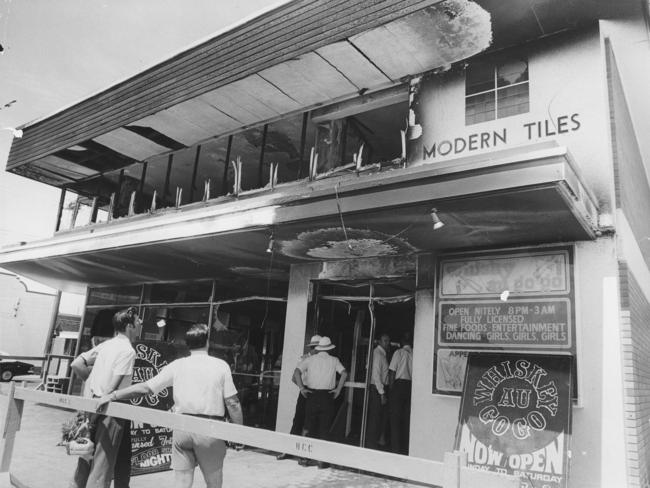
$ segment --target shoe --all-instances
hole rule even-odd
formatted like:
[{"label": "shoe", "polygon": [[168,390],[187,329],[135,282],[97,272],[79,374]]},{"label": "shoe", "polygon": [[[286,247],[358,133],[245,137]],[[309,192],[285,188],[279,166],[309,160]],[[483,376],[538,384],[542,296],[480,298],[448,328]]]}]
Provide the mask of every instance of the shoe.
[{"label": "shoe", "polygon": [[282,453],[276,456],[276,460],[280,460],[291,459],[289,458],[293,457],[286,453]]},{"label": "shoe", "polygon": [[330,465],[329,463],[321,462],[319,461],[317,464],[318,469],[326,469],[330,467]]}]

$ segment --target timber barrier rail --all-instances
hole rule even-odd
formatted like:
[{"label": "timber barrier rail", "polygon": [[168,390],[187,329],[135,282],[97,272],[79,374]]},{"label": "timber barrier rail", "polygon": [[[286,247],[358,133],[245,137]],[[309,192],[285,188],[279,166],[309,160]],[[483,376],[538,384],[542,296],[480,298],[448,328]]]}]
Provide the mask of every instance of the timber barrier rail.
[{"label": "timber barrier rail", "polygon": [[[120,403],[111,402],[103,413],[107,415],[210,436],[271,451],[290,454],[382,475],[444,488],[520,488],[520,479],[514,476],[467,468],[466,454],[460,452],[446,453],[443,462],[383,452],[332,442],[298,436],[234,424],[178,414]],[[0,424],[2,435],[0,439],[0,486],[9,486],[11,460],[15,435],[20,430],[24,401],[79,411],[96,412],[97,400],[29,389],[12,384],[8,393],[7,406]]]}]

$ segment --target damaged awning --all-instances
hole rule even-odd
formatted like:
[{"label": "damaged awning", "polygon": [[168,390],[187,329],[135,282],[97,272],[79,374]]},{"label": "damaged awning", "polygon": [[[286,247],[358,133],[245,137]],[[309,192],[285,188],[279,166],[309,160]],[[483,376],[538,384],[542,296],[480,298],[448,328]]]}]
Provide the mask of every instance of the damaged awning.
[{"label": "damaged awning", "polygon": [[[566,148],[543,144],[457,160],[449,164],[426,165],[365,175],[349,175],[290,185],[244,199],[217,203],[199,203],[153,215],[120,220],[58,234],[53,239],[5,248],[0,255],[0,266],[58,288],[72,290],[88,284],[94,286],[235,276],[245,276],[286,281],[291,263],[458,250],[574,241],[594,239],[597,233],[597,210],[596,201],[572,163]],[[434,207],[445,226],[434,231],[430,213]]]},{"label": "damaged awning", "polygon": [[546,0],[534,2],[515,0],[363,0],[352,2],[341,0],[303,0],[288,2],[43,120],[24,126],[22,139],[14,139],[7,165],[9,171],[56,186],[62,187],[190,146],[280,117],[400,84],[410,76],[445,66],[489,49],[498,49],[564,30],[576,28],[630,9],[634,1],[584,0]]}]

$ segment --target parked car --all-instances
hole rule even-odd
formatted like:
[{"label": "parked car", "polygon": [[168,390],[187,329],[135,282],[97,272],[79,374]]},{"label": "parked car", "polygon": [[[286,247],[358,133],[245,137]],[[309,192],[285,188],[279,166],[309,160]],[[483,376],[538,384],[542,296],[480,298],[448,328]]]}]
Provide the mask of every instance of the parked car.
[{"label": "parked car", "polygon": [[10,354],[0,350],[0,381],[6,382],[10,381],[15,376],[29,374],[33,372],[34,368],[32,364],[20,361],[8,359],[2,359],[2,356],[10,356]]}]

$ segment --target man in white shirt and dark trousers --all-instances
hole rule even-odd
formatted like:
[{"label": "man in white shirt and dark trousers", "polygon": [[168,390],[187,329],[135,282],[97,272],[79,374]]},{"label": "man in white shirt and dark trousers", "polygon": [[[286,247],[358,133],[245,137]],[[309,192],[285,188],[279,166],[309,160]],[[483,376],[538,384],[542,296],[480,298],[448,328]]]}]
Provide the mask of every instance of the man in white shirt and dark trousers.
[{"label": "man in white shirt and dark trousers", "polygon": [[404,333],[400,342],[402,347],[394,353],[389,366],[389,386],[390,390],[389,405],[389,410],[391,441],[391,449],[393,453],[408,454],[410,421],[412,373],[412,337],[410,333]]},{"label": "man in white shirt and dark trousers", "polygon": [[[136,355],[131,343],[137,335],[138,319],[135,308],[131,308],[118,312],[113,316],[114,337],[81,354],[72,363],[71,368],[77,376],[86,381],[85,388],[85,396],[98,397],[110,394],[118,388],[130,386]],[[73,488],[108,488],[114,475],[114,488],[128,488],[130,480],[131,449],[130,430],[130,421],[97,414],[92,420],[95,426],[95,433],[93,437],[95,449],[91,462],[79,457],[77,468],[69,486]]]},{"label": "man in white shirt and dark trousers", "polygon": [[[300,392],[297,398],[295,410],[290,434],[295,435],[304,435],[306,403],[306,398]],[[305,379],[302,375],[300,368],[300,364],[316,352],[314,348],[318,345],[321,338],[319,335],[313,335],[307,345],[308,351],[301,356],[295,369],[291,380],[297,385],[296,375],[300,376],[304,383]],[[283,460],[292,457],[290,454],[282,453],[275,457],[279,460]]]},{"label": "man in white shirt and dark trousers", "polygon": [[390,346],[390,337],[386,334],[382,334],[372,354],[371,380],[368,404],[368,420],[366,430],[366,440],[365,447],[376,449],[380,449],[386,445],[386,433],[388,425],[388,413],[387,409],[388,399],[386,390],[388,382],[388,371],[389,367],[387,356]]},{"label": "man in white shirt and dark trousers", "polygon": [[[169,387],[173,387],[174,411],[177,413],[215,420],[224,420],[227,409],[231,422],[243,425],[243,416],[230,368],[225,361],[208,355],[207,350],[208,326],[204,324],[195,324],[185,333],[185,341],[190,351],[190,356],[172,361],[157,375],[148,381],[134,385],[101,398],[98,408],[111,401],[135,398],[147,395],[157,394]],[[174,487],[179,488],[188,488],[192,486],[195,468],[198,463],[204,477],[207,488],[218,488],[222,487],[223,463],[226,452],[225,441],[197,434],[174,430],[172,446],[172,466],[175,478]]]},{"label": "man in white shirt and dark trousers", "polygon": [[[347,372],[339,359],[326,352],[335,348],[329,337],[325,336],[320,339],[319,343],[315,348],[316,353],[299,364],[300,374],[294,376],[302,394],[307,399],[305,420],[306,436],[330,440],[329,433],[335,413],[335,399],[339,396],[347,378]],[[326,468],[328,464],[318,461],[318,468]],[[306,460],[301,460],[300,464],[304,466],[309,464]],[[337,372],[340,376],[337,385],[336,378]]]}]

